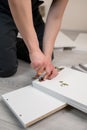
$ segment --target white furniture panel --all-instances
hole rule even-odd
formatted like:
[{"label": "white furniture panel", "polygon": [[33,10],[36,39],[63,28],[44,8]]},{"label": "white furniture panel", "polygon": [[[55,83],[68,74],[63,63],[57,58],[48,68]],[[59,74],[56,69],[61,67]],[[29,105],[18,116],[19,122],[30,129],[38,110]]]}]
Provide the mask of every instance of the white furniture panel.
[{"label": "white furniture panel", "polygon": [[27,86],[27,87],[22,88],[11,92],[6,94],[2,95],[2,98],[7,105],[18,119],[22,124],[25,127],[29,126],[38,121],[46,117],[63,108],[67,105],[66,104],[42,92],[36,89],[31,86]]},{"label": "white furniture panel", "polygon": [[66,47],[64,48],[68,47],[75,48],[75,45],[73,41],[66,35],[60,31],[58,34],[58,35],[55,42],[54,48],[63,48]]},{"label": "white furniture panel", "polygon": [[75,42],[76,48],[74,49],[78,50],[87,51],[87,33],[80,33],[76,39]]},{"label": "white furniture panel", "polygon": [[40,82],[37,80],[33,82],[33,86],[36,88],[37,88],[42,91],[49,94],[50,95],[57,98],[58,99],[59,99],[76,108],[82,111],[87,113],[87,74],[82,72],[77,71],[66,67],[61,71],[60,71],[58,76],[51,80],[48,80]]}]

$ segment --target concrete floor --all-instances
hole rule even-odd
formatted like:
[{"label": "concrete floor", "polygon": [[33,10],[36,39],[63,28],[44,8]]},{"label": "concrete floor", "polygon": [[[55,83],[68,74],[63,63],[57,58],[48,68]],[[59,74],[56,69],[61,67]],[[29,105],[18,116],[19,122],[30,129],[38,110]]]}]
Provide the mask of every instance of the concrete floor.
[{"label": "concrete floor", "polygon": [[[72,129],[79,130],[87,130],[87,114],[84,113],[70,106],[67,106],[67,107],[60,111],[37,123],[28,128],[25,129],[30,130],[74,130]],[[32,80],[32,76],[34,75],[34,71],[31,69],[30,65],[22,61],[19,61],[19,65],[17,73],[13,76],[9,78],[0,78],[0,95],[4,94],[5,93],[13,90],[18,89],[27,85],[31,84]],[[75,50],[69,51],[63,51],[56,49],[54,51],[55,58],[54,61],[53,61],[56,66],[64,65],[68,66],[77,65],[80,63],[87,64],[87,52],[79,51],[73,51]],[[0,97],[0,130],[19,130],[24,129],[20,124],[13,114],[10,111],[2,101]]]}]

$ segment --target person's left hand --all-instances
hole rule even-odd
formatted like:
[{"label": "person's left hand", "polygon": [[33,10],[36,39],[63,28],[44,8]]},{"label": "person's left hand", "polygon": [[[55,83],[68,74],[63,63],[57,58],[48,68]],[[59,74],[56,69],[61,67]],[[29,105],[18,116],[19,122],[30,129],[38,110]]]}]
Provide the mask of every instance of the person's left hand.
[{"label": "person's left hand", "polygon": [[57,70],[51,62],[48,62],[50,63],[46,65],[46,68],[42,69],[44,68],[40,68],[37,72],[37,77],[39,77],[45,70],[46,73],[44,77],[43,76],[43,80],[49,79],[50,80],[57,76],[58,74],[58,68]]}]

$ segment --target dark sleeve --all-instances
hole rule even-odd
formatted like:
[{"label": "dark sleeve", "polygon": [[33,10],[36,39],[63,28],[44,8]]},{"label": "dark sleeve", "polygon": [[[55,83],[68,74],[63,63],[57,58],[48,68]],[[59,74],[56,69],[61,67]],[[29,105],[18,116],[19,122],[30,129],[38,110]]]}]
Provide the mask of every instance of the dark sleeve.
[{"label": "dark sleeve", "polygon": [[38,0],[31,0],[32,2],[32,11],[36,11],[34,10],[37,9],[40,5],[44,3],[44,1]]}]

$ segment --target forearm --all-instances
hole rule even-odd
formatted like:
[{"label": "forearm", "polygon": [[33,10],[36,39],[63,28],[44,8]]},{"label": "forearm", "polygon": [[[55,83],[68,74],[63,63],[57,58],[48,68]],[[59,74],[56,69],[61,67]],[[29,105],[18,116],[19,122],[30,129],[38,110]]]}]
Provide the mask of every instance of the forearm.
[{"label": "forearm", "polygon": [[33,51],[38,50],[39,48],[37,37],[36,33],[34,29],[32,15],[31,0],[21,0],[21,3],[20,0],[8,0],[10,9],[11,9],[11,12],[17,27],[18,27],[18,29],[22,36],[24,40],[26,45],[27,45],[27,47],[30,52]]},{"label": "forearm", "polygon": [[45,55],[49,58],[51,58],[52,53],[56,37],[59,31],[61,24],[62,19],[64,12],[67,2],[67,0],[54,0],[49,11],[48,16],[46,22],[45,30],[44,34],[43,43],[43,50]]}]

